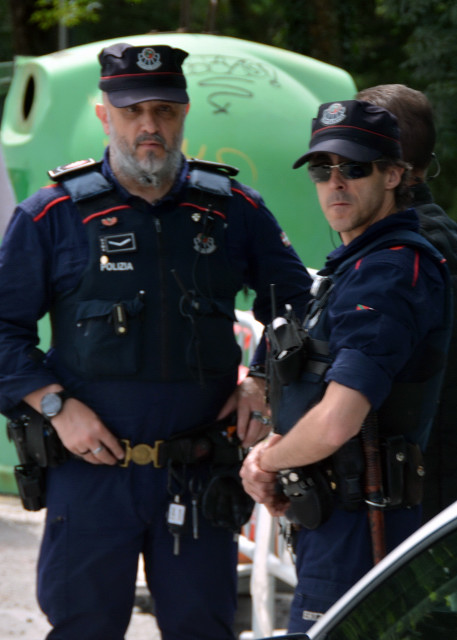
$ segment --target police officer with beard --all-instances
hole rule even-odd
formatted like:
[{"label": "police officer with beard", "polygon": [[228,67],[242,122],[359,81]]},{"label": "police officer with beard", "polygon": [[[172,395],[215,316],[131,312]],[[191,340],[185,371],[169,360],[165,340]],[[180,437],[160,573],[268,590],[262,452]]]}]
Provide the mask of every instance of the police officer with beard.
[{"label": "police officer with beard", "polygon": [[[254,444],[270,429],[264,393],[265,345],[261,342],[251,365],[251,374],[237,387],[240,352],[233,333],[235,295],[247,285],[255,291],[254,314],[264,325],[270,318],[270,284],[277,284],[279,310],[288,302],[303,310],[311,279],[258,193],[234,180],[232,168],[187,161],[180,150],[189,102],[182,66],[187,52],[164,45],[136,47],[119,42],[100,51],[102,101],[95,110],[110,141],[102,162],[82,161],[49,172],[55,185],[38,191],[18,206],[6,234],[0,256],[0,410],[10,416],[34,410],[50,422],[69,455],[67,461],[45,470],[47,518],[38,566],[38,600],[53,627],[47,638],[71,640],[121,640],[126,632],[134,600],[138,556],[142,552],[148,586],[156,603],[157,620],[164,640],[231,640],[237,593],[237,549],[233,533],[248,516],[252,506],[241,488],[231,446],[237,443],[236,452]],[[37,321],[49,311],[52,325],[52,347],[46,355],[37,349]],[[231,431],[197,431],[237,409],[236,435]]]}]

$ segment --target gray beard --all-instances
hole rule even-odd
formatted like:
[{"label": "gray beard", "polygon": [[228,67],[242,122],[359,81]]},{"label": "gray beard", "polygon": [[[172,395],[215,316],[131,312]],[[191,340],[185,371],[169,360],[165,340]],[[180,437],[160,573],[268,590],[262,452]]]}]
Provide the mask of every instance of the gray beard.
[{"label": "gray beard", "polygon": [[112,162],[120,176],[133,181],[144,187],[160,188],[163,184],[167,184],[174,181],[181,163],[181,159],[182,155],[180,149],[182,141],[182,135],[177,137],[173,142],[171,149],[160,136],[155,134],[151,135],[146,134],[138,138],[136,143],[139,143],[147,139],[156,141],[164,145],[166,155],[163,160],[158,160],[152,151],[142,160],[138,160],[130,150],[124,140],[120,139],[116,134],[111,135],[110,146],[110,154]]}]

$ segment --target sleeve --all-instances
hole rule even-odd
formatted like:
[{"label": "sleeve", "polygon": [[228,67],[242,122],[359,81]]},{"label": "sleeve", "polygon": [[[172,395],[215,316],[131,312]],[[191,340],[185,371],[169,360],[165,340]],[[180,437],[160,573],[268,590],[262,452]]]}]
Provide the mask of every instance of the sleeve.
[{"label": "sleeve", "polygon": [[403,372],[417,349],[421,349],[430,331],[443,325],[446,303],[446,285],[439,267],[425,254],[416,249],[404,247],[395,250],[386,250],[365,258],[348,273],[343,275],[329,308],[330,349],[335,359],[326,376],[327,381],[333,380],[363,393],[375,409],[379,408],[390,392],[393,380]]},{"label": "sleeve", "polygon": [[[233,247],[232,255],[237,252],[236,245],[241,248],[243,255],[238,257],[243,263],[245,285],[255,291],[256,295],[253,306],[253,312],[256,319],[265,326],[272,321],[274,313],[272,306],[272,285],[274,285],[274,295],[276,302],[276,315],[282,315],[286,304],[290,304],[299,318],[303,318],[309,295],[312,279],[278,222],[257,193],[243,186],[243,199],[241,205],[244,215],[237,232],[243,235]],[[263,338],[253,358],[252,364],[262,364],[265,360],[265,346]]]},{"label": "sleeve", "polygon": [[[70,284],[76,273],[76,264],[69,259],[69,249],[60,238],[65,238],[54,225],[53,229],[47,217],[37,222],[29,212],[18,206],[5,235],[0,252],[0,412],[6,412],[19,403],[24,396],[34,390],[57,381],[54,375],[43,363],[43,354],[39,350],[38,322],[49,311],[54,296],[58,290]],[[56,264],[66,264],[66,273],[61,273],[55,268]],[[75,235],[69,232],[68,236],[74,239]]]}]

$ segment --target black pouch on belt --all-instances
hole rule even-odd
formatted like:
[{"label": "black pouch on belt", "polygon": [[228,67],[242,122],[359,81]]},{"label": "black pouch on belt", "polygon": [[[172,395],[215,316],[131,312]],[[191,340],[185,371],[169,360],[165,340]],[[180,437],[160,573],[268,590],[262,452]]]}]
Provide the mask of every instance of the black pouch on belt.
[{"label": "black pouch on belt", "polygon": [[215,526],[226,528],[234,532],[239,532],[241,528],[250,518],[255,503],[249,495],[244,491],[239,474],[241,464],[229,467],[223,466],[213,469],[211,479],[204,490],[202,498],[202,512],[205,518]]},{"label": "black pouch on belt", "polygon": [[283,470],[278,473],[279,483],[284,493],[290,501],[290,507],[286,515],[291,521],[308,529],[315,529],[326,521],[331,515],[333,508],[333,494],[324,470],[318,465],[309,465],[304,467]]}]

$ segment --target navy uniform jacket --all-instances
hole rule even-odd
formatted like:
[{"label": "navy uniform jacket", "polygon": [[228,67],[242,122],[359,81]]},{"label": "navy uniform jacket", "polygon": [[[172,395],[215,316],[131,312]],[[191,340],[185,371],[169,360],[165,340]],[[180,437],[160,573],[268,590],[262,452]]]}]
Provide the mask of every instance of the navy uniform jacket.
[{"label": "navy uniform jacket", "polygon": [[[210,381],[203,390],[194,382],[165,383],[137,382],[130,380],[98,380],[89,382],[61,367],[52,348],[43,362],[37,355],[37,321],[48,312],[57,296],[76,287],[88,260],[89,253],[87,235],[78,212],[61,185],[56,185],[40,190],[18,206],[4,239],[0,256],[0,411],[9,411],[29,392],[58,381],[81,400],[93,408],[113,431],[124,437],[127,422],[144,423],[144,435],[151,436],[151,428],[164,438],[163,424],[177,423],[171,430],[191,427],[203,420],[213,418],[233,388],[236,372],[227,380]],[[242,281],[256,292],[254,311],[256,318],[264,324],[271,320],[270,283],[276,283],[279,310],[286,302],[292,304],[301,315],[307,299],[311,279],[281,229],[257,192],[233,180],[227,213],[226,248],[230,264],[242,275]],[[156,204],[151,205],[125,191],[112,174],[107,153],[101,171],[115,186],[121,206],[127,203],[155,216],[166,216],[168,211],[174,211],[184,196],[189,167],[185,161],[172,190]],[[177,410],[177,401],[188,409]],[[260,352],[256,359],[264,361]]]},{"label": "navy uniform jacket", "polygon": [[[312,338],[327,341],[331,364],[324,374],[304,373],[300,381],[283,388],[281,407],[281,432],[287,431],[321,396],[325,383],[333,381],[361,392],[369,401],[374,410],[383,410],[383,434],[400,433],[406,434],[424,450],[429,434],[430,420],[436,409],[437,392],[432,399],[408,397],[412,390],[411,383],[433,376],[434,385],[440,383],[449,335],[449,301],[444,260],[439,254],[433,259],[426,247],[405,246],[400,241],[390,240],[388,246],[369,250],[374,240],[380,241],[390,233],[396,238],[401,231],[417,232],[419,228],[417,214],[411,209],[388,216],[373,225],[347,245],[342,245],[329,254],[325,267],[318,272],[324,276],[335,273],[340,265],[350,264],[337,278],[325,308],[317,323],[312,320],[304,320]],[[389,426],[384,419],[387,412],[392,419],[390,392],[400,390],[403,383],[409,391],[401,391],[401,406],[397,407],[396,423],[404,410],[413,415],[407,405],[413,403],[420,414],[410,420],[411,425]],[[430,373],[422,361],[431,351],[430,339],[436,334],[436,351],[440,358]],[[351,256],[358,256],[357,260],[349,263]],[[425,402],[426,408],[418,409],[421,402]],[[389,399],[389,410],[384,404]]]}]

